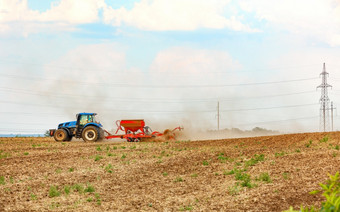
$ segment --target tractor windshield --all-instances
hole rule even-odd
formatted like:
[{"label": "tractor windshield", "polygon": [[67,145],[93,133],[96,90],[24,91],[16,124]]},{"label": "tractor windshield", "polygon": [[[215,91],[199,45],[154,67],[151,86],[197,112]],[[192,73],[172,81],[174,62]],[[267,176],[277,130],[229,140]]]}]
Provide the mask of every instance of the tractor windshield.
[{"label": "tractor windshield", "polygon": [[80,125],[86,125],[87,123],[96,122],[95,117],[94,115],[81,115],[80,119],[79,121]]}]

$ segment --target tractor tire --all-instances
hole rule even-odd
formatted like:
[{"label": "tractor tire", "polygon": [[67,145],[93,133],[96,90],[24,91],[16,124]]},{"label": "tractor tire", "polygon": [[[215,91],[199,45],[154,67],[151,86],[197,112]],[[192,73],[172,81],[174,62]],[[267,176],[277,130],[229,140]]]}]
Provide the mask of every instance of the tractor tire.
[{"label": "tractor tire", "polygon": [[105,133],[103,129],[101,128],[99,128],[99,139],[97,140],[103,140],[105,137]]},{"label": "tractor tire", "polygon": [[54,137],[55,141],[59,142],[63,141],[67,141],[70,137],[65,129],[59,129],[54,133]]},{"label": "tractor tire", "polygon": [[100,133],[98,128],[94,126],[89,126],[84,129],[83,129],[82,133],[82,137],[85,142],[95,142],[99,140],[100,138]]},{"label": "tractor tire", "polygon": [[64,140],[70,142],[72,140],[73,136],[69,136],[67,140]]}]

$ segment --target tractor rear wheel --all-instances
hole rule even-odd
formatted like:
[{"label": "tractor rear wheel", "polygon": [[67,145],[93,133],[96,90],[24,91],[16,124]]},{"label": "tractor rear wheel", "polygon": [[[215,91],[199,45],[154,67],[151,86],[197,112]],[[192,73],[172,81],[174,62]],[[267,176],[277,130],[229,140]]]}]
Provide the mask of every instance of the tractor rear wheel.
[{"label": "tractor rear wheel", "polygon": [[84,141],[89,142],[95,142],[95,141],[99,140],[100,137],[100,133],[98,128],[94,126],[89,126],[85,128],[82,132],[82,137]]},{"label": "tractor rear wheel", "polygon": [[56,130],[56,131],[54,135],[54,139],[58,142],[65,141],[69,140],[69,136],[70,137],[65,129],[60,129]]},{"label": "tractor rear wheel", "polygon": [[99,139],[97,140],[103,140],[105,138],[105,134],[103,129],[101,128],[99,128]]}]

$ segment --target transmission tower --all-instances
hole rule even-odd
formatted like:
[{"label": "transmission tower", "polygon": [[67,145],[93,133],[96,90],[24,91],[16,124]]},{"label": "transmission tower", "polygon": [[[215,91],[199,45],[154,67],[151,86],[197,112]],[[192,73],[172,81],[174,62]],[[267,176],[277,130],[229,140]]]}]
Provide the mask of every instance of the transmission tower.
[{"label": "transmission tower", "polygon": [[317,88],[321,88],[320,108],[320,130],[323,130],[324,132],[329,131],[329,104],[330,100],[329,100],[327,88],[329,87],[333,87],[331,85],[327,84],[327,78],[328,74],[326,71],[325,63],[323,63],[323,72],[319,75],[322,75],[322,84],[317,87]]}]

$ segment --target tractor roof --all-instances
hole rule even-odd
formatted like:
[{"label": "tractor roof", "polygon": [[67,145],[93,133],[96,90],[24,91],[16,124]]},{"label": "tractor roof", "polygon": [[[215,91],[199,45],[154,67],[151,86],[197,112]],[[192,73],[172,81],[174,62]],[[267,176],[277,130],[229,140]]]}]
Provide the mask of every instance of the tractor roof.
[{"label": "tractor roof", "polygon": [[88,113],[82,112],[84,113],[80,113],[77,115],[98,115],[95,113]]}]

